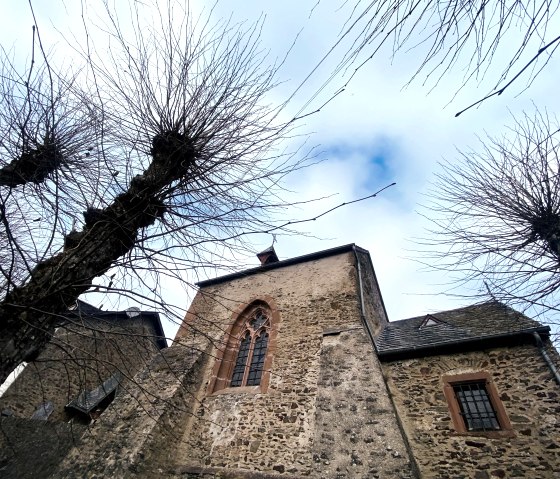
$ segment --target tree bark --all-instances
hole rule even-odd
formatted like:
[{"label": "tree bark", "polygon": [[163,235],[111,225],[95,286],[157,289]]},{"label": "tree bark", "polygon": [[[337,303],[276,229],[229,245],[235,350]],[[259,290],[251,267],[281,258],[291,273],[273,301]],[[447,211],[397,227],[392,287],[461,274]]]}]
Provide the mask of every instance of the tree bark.
[{"label": "tree bark", "polygon": [[50,339],[56,327],[64,321],[64,314],[80,295],[90,288],[94,278],[107,272],[116,260],[133,249],[139,230],[153,224],[164,213],[163,192],[179,179],[184,181],[192,172],[195,156],[194,147],[186,136],[175,133],[157,135],[153,142],[152,161],[144,173],[133,178],[127,191],[117,196],[109,206],[101,210],[89,210],[84,214],[85,224],[82,231],[70,233],[65,239],[65,246],[62,252],[38,264],[34,269],[27,283],[10,291],[0,306],[0,384],[23,361],[32,360]]}]

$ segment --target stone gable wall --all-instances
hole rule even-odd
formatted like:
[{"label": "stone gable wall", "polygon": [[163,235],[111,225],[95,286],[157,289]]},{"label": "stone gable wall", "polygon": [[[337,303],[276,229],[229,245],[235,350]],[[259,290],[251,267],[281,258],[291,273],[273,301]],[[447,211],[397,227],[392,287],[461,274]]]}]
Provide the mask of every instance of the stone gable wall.
[{"label": "stone gable wall", "polygon": [[[536,478],[555,478],[560,470],[560,386],[556,383],[535,346],[527,345],[451,355],[435,356],[384,363],[383,367],[402,422],[423,477],[447,479],[451,477],[482,479],[526,477]],[[503,437],[491,438],[483,433],[471,433],[459,434],[453,429],[449,409],[443,391],[442,376],[482,372],[490,374],[511,423],[514,437]],[[558,360],[558,355],[549,344],[549,353]]]},{"label": "stone gable wall", "polygon": [[[224,343],[224,333],[233,321],[232,313],[254,300],[272,296],[280,317],[268,391],[263,394],[231,388],[208,395],[207,388],[213,369],[213,360],[209,361],[197,398],[198,406],[181,442],[177,447],[177,468],[184,474],[203,474],[205,470],[211,477],[236,471],[239,475],[252,473],[260,477],[284,476],[291,477],[409,477],[402,472],[410,469],[408,458],[380,372],[380,366],[362,326],[354,256],[348,253],[272,270],[204,288],[195,299],[179,337],[205,327],[205,334],[211,334],[217,356]],[[371,322],[382,321],[380,313],[372,314]],[[387,471],[381,473],[379,461],[386,461]]]}]

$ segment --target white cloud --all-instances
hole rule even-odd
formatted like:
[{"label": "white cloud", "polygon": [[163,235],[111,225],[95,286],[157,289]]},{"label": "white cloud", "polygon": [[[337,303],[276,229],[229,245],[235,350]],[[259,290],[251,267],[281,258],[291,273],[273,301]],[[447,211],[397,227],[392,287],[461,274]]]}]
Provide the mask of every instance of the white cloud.
[{"label": "white cloud", "polygon": [[[314,167],[296,173],[288,182],[288,188],[299,192],[293,199],[315,198],[337,194],[334,198],[295,209],[288,215],[297,218],[312,217],[334,205],[368,194],[395,180],[397,184],[376,198],[338,210],[314,222],[301,225],[311,236],[282,236],[275,246],[282,259],[352,242],[370,250],[391,320],[395,320],[457,305],[442,293],[448,278],[436,273],[422,273],[420,264],[406,257],[414,256],[412,239],[423,235],[426,221],[415,212],[439,161],[456,157],[456,149],[477,145],[476,135],[501,133],[513,114],[534,109],[533,104],[556,112],[560,101],[555,93],[560,70],[558,62],[552,61],[527,92],[519,93],[522,83],[455,119],[454,113],[487,94],[489,83],[472,84],[462,90],[452,103],[448,105],[464,74],[459,68],[445,75],[439,86],[429,94],[419,79],[403,89],[419,64],[418,51],[400,52],[391,60],[391,50],[387,46],[359,72],[345,90],[318,113],[306,118],[303,130],[312,132],[311,141],[325,151],[328,160]],[[261,45],[274,58],[282,58],[300,32],[299,36],[281,72],[283,83],[274,99],[281,100],[302,82],[335,43],[353,4],[349,2],[340,10],[325,2],[299,0],[280,2],[220,2],[215,8],[214,17],[253,22],[265,15]],[[11,45],[14,38],[31,25],[26,7],[2,0],[0,6],[5,13],[1,21],[2,45]],[[319,67],[295,97],[290,112],[295,113],[323,83],[334,69],[345,49],[339,48]],[[352,67],[345,76],[334,79],[305,111],[310,112],[324,103],[352,72]],[[62,2],[49,2],[49,10],[59,23],[65,14]],[[265,235],[255,239],[255,251],[270,245],[272,237]],[[388,156],[384,167],[371,163],[371,157],[382,151]],[[174,284],[175,304],[186,301],[186,295]],[[41,27],[45,35],[53,31],[46,21]],[[210,2],[193,2],[196,8],[208,7]],[[382,173],[380,182],[374,181],[377,173]]]}]

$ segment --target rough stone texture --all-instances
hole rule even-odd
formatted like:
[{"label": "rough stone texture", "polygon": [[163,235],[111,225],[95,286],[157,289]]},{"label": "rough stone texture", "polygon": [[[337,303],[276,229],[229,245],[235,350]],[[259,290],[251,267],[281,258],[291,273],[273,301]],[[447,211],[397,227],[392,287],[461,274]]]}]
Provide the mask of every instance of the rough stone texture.
[{"label": "rough stone texture", "polygon": [[[194,420],[188,425],[177,452],[177,469],[185,474],[201,474],[205,471],[234,471],[241,475],[250,471],[271,475],[323,477],[363,477],[375,471],[374,462],[386,461],[388,466],[378,477],[408,477],[409,462],[371,343],[363,330],[354,255],[347,253],[272,270],[203,288],[193,302],[184,329],[204,328],[216,345],[215,355],[224,341],[224,332],[231,323],[233,313],[241,305],[269,295],[274,299],[280,314],[276,347],[272,364],[270,387],[264,395],[232,388],[207,396],[206,388],[214,364],[210,360],[205,373],[206,381],[201,384]],[[376,329],[385,319],[384,312],[370,307],[368,320]],[[347,403],[351,391],[361,398],[352,407]],[[344,353],[334,346],[339,342]],[[221,477],[220,472],[213,472],[214,477]],[[372,454],[374,447],[382,448]]]},{"label": "rough stone texture", "polygon": [[[65,429],[53,453],[40,458],[44,467],[33,477],[136,478],[166,477],[171,479],[378,478],[463,478],[486,479],[513,477],[550,478],[560,469],[560,390],[535,346],[529,344],[506,347],[492,345],[491,349],[380,363],[370,338],[387,328],[385,310],[368,254],[349,245],[323,254],[256,269],[220,281],[204,283],[193,302],[173,346],[161,352],[130,380],[104,414],[90,425],[77,445],[68,442]],[[265,301],[273,308],[270,352],[269,388],[241,387],[210,390],[227,337],[227,332],[238,315],[255,300]],[[490,373],[513,426],[513,436],[454,432],[443,389],[442,375]],[[111,364],[118,360],[88,335],[83,341],[97,345],[95,351],[109,354]],[[46,423],[46,437],[68,425]],[[64,461],[56,468],[50,457],[66,454]],[[40,436],[24,439],[40,450]],[[0,473],[4,470],[9,453],[1,452]],[[547,344],[549,353],[560,366],[557,353]],[[96,356],[96,371],[103,370],[103,362]],[[399,328],[401,338],[406,337],[402,324]],[[34,394],[31,384],[24,386]]]},{"label": "rough stone texture", "polygon": [[78,442],[84,430],[84,426],[64,423],[55,423],[11,417],[0,418],[0,476],[4,479],[38,479],[48,477],[54,472],[61,458],[65,456],[73,445]]},{"label": "rough stone texture", "polygon": [[[380,289],[369,254],[357,247],[356,253],[359,263],[362,282],[362,288],[364,303],[364,319],[372,336],[376,337],[384,328],[388,324],[388,320]],[[359,296],[359,290],[355,293]]]},{"label": "rough stone texture", "polygon": [[210,353],[200,348],[200,344],[190,343],[188,347],[178,344],[161,352],[146,369],[137,375],[127,391],[116,398],[99,420],[92,424],[82,438],[83,445],[72,449],[55,473],[49,477],[63,479],[69,477],[99,478],[103,477],[130,478],[175,477],[172,465],[177,452],[177,445],[181,440],[183,429],[193,415],[192,410],[195,400],[195,392],[202,379],[200,373],[208,359]]},{"label": "rough stone texture", "polygon": [[[397,361],[383,364],[389,386],[423,478],[469,478],[480,479],[525,477],[538,478],[556,478],[560,469],[560,386],[556,383],[535,346],[522,344],[521,346]],[[478,372],[490,373],[512,425],[515,437],[490,438],[488,434],[471,432],[462,435],[454,431],[443,389],[442,376]],[[558,365],[558,355],[549,344],[549,354],[555,357]]]},{"label": "rough stone texture", "polygon": [[316,405],[315,438],[313,446],[313,456],[316,477],[353,477],[360,478],[411,477],[411,467],[403,467],[403,463],[408,457],[401,437],[396,434],[398,427],[382,376],[379,363],[372,350],[370,340],[362,329],[355,329],[338,334],[324,337],[321,351],[320,368]]},{"label": "rough stone texture", "polygon": [[18,417],[30,418],[39,405],[45,401],[51,401],[55,409],[49,417],[49,421],[68,421],[76,415],[65,410],[65,406],[79,395],[81,391],[88,391],[100,385],[116,371],[120,371],[127,378],[132,378],[137,372],[145,367],[158,350],[154,338],[156,334],[151,324],[138,318],[122,320],[94,319],[90,317],[86,320],[74,320],[59,328],[52,339],[34,362],[30,362],[0,399],[0,410],[9,409]]}]

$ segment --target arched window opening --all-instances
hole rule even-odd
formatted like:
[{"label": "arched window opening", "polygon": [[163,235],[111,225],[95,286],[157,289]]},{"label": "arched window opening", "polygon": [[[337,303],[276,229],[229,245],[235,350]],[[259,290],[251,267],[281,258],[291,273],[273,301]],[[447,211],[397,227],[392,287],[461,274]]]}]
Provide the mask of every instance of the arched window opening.
[{"label": "arched window opening", "polygon": [[220,348],[216,352],[216,360],[208,386],[207,393],[212,394],[222,391],[231,393],[235,391],[247,393],[266,393],[269,387],[272,364],[276,348],[276,339],[280,317],[274,298],[267,296],[263,298],[256,298],[248,303],[240,304],[236,311],[232,314],[231,321]]},{"label": "arched window opening", "polygon": [[262,309],[258,308],[250,315],[241,332],[238,351],[230,382],[230,387],[252,386],[259,385],[261,380],[267,350],[269,334],[270,322],[268,317]]}]

